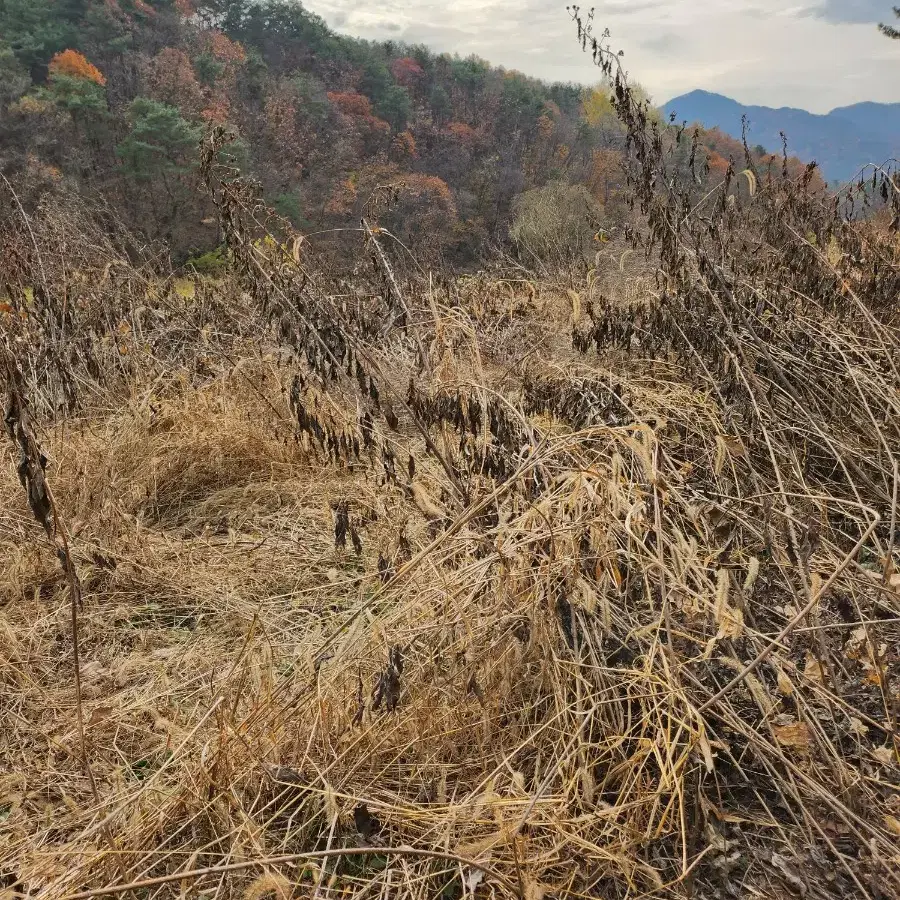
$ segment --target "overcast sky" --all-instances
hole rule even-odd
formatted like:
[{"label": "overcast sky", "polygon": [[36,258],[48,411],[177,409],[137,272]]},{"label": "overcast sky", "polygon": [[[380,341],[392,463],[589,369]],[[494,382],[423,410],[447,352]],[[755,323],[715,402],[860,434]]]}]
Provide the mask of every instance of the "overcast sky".
[{"label": "overcast sky", "polygon": [[[723,93],[745,103],[775,106],[797,106],[817,112],[863,100],[900,101],[900,43],[881,36],[875,28],[877,21],[895,22],[891,7],[896,0],[724,0],[601,0],[595,3],[598,32],[609,27],[615,47],[623,49],[629,72],[649,89],[658,104],[697,87]],[[590,58],[581,54],[563,0],[306,0],[304,4],[341,32],[374,39],[391,39],[425,43],[436,50],[478,55],[495,64],[551,80],[596,81]]]}]

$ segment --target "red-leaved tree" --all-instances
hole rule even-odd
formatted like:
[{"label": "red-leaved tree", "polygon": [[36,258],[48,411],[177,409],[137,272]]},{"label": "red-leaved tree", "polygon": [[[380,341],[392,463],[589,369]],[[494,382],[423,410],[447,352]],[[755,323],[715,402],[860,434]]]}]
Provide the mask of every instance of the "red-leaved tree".
[{"label": "red-leaved tree", "polygon": [[418,85],[425,73],[424,70],[416,60],[410,57],[403,57],[393,61],[390,66],[391,72],[397,82],[404,87],[412,88]]}]

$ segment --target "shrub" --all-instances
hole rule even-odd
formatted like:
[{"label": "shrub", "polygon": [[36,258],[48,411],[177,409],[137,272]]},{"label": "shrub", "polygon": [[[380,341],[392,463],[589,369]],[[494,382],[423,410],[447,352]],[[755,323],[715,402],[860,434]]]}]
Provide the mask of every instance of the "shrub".
[{"label": "shrub", "polygon": [[275,211],[288,220],[296,227],[304,231],[311,230],[313,226],[311,222],[303,216],[303,208],[299,198],[296,193],[283,193],[276,197],[273,203],[273,207]]},{"label": "shrub", "polygon": [[188,258],[185,263],[185,268],[192,269],[200,275],[215,276],[223,275],[228,265],[228,254],[225,245],[220,245],[212,250],[194,255]]},{"label": "shrub", "polygon": [[562,264],[585,258],[589,255],[595,233],[602,219],[602,207],[583,185],[570,185],[563,182],[554,182],[546,186],[527,191],[519,196],[514,204],[514,221],[510,234],[523,254],[546,264]]}]

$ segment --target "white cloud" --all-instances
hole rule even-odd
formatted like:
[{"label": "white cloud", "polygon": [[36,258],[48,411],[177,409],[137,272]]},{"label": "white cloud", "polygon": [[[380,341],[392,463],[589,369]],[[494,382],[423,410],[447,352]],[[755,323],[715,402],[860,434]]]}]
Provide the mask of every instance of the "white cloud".
[{"label": "white cloud", "polygon": [[[696,87],[723,93],[745,103],[798,106],[818,112],[862,100],[897,101],[900,82],[900,44],[879,35],[873,22],[892,18],[889,0],[879,14],[880,0],[808,0],[795,6],[769,0],[596,0],[597,31],[609,27],[614,46],[624,49],[627,68],[660,102]],[[343,32],[363,37],[425,43],[436,50],[478,55],[493,63],[551,80],[596,81],[597,72],[576,43],[575,29],[562,0],[391,0],[375,4],[366,0],[309,0],[304,4]]]}]

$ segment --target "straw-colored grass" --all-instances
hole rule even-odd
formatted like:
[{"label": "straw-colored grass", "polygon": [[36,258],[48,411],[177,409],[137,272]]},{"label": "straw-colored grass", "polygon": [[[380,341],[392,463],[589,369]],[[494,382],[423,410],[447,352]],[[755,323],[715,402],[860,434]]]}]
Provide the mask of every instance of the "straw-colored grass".
[{"label": "straw-colored grass", "polygon": [[[729,497],[745,455],[714,400],[664,364],[614,374],[628,392],[621,421],[577,425],[536,409],[527,419],[534,443],[521,449],[516,476],[491,486],[467,507],[440,495],[440,468],[420,461],[415,490],[383,484],[373,456],[349,468],[327,463],[293,438],[277,370],[248,359],[240,374],[132,385],[128,402],[41,433],[60,518],[67,528],[84,595],[80,615],[81,699],[92,788],[79,749],[67,586],[41,529],[30,517],[11,455],[0,472],[0,890],[52,900],[115,891],[134,897],[538,897],[897,896],[899,810],[894,745],[899,595],[851,550],[872,522],[869,509],[844,503],[850,539],[827,532],[808,558],[808,584],[780,541],[785,529],[761,488]],[[508,377],[516,329],[547,337],[529,362],[529,380],[572,386],[613,382],[614,373],[564,352],[555,337],[568,314],[568,299],[543,298],[539,318],[488,317],[481,357],[472,356],[480,331],[458,310],[440,312],[443,355],[432,391],[472,387],[520,403],[527,384]],[[358,525],[363,551],[334,546],[334,508],[345,499]],[[401,422],[394,443],[421,454],[421,441]],[[539,470],[546,486],[534,502],[521,487]],[[695,486],[698,467],[722,487],[718,497]],[[443,522],[428,522],[421,493],[447,512]],[[720,689],[769,650],[771,655],[722,695]],[[485,525],[476,516],[492,496],[499,518]],[[811,596],[812,609],[770,647]],[[845,502],[811,497],[797,506]]]},{"label": "straw-colored grass", "polygon": [[[84,241],[72,210],[0,229],[14,310],[1,324],[0,373],[9,401],[0,469],[0,898],[265,898],[453,900],[464,898],[900,898],[900,751],[898,703],[900,629],[898,324],[883,285],[900,282],[900,249],[893,234],[833,222],[831,257],[798,240],[816,220],[790,186],[715,247],[735,247],[725,268],[669,233],[665,271],[624,260],[561,286],[524,277],[401,278],[369,228],[375,280],[314,274],[293,244],[263,239],[252,187],[232,174],[207,177],[227,235],[232,271],[218,283],[196,280],[192,293],[131,266],[111,244]],[[681,216],[655,219],[661,235]],[[214,133],[203,168],[217,159]]]}]

